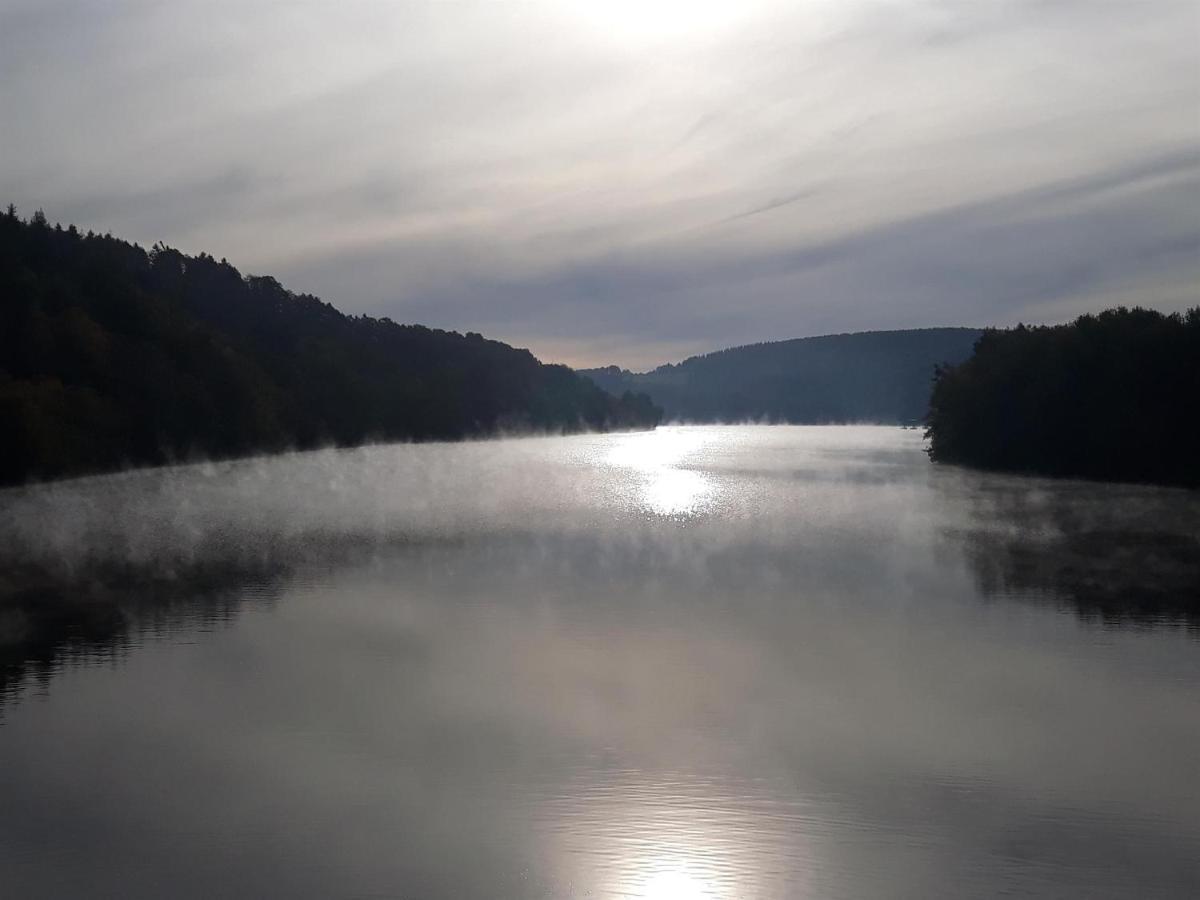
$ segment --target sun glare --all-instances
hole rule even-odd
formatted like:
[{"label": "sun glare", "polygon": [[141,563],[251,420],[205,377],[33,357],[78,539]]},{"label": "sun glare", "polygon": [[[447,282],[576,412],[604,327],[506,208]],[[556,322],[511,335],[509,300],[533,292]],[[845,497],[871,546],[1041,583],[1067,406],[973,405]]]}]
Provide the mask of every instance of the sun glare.
[{"label": "sun glare", "polygon": [[681,870],[656,873],[648,878],[638,896],[642,900],[712,900],[713,895],[709,893],[702,881]]},{"label": "sun glare", "polygon": [[687,458],[703,447],[704,439],[696,433],[667,428],[659,428],[652,432],[632,434],[620,437],[605,458],[606,464],[628,471],[630,485],[635,486],[639,503],[654,514],[665,516],[689,516],[699,512],[713,499],[714,487],[710,478],[703,473],[683,466]]},{"label": "sun glare", "polygon": [[727,29],[746,17],[750,4],[731,0],[572,0],[569,6],[574,18],[589,29],[627,40],[699,37]]}]

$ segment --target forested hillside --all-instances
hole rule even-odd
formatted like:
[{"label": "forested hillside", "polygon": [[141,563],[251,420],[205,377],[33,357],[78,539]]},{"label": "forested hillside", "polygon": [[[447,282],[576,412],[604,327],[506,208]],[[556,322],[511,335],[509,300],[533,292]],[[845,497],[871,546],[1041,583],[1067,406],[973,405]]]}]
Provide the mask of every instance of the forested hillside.
[{"label": "forested hillside", "polygon": [[646,397],[612,397],[564,366],[541,364],[528,352],[470,333],[464,335],[363,316],[347,316],[313,296],[293,294],[270,277],[244,277],[231,265],[203,253],[192,257],[158,244],[150,251],[119,239],[49,225],[39,212],[26,222],[11,208],[0,219],[0,482],[9,483],[196,457],[227,457],[275,450],[397,439],[451,439],[508,431],[599,429],[652,427],[661,415]]},{"label": "forested hillside", "polygon": [[1081,317],[1069,325],[986,331],[979,341],[973,356],[962,364],[939,370],[933,391],[927,431],[932,459],[1003,470],[1108,480],[1200,485],[1200,306],[1182,314],[1165,315],[1151,310],[1121,308]]},{"label": "forested hillside", "polygon": [[613,395],[628,390],[645,391],[669,418],[697,422],[760,420],[785,423],[825,423],[854,422],[917,423],[925,416],[935,365],[965,360],[980,332],[966,327],[840,334],[750,345],[698,356],[639,375],[613,367],[581,371]]}]

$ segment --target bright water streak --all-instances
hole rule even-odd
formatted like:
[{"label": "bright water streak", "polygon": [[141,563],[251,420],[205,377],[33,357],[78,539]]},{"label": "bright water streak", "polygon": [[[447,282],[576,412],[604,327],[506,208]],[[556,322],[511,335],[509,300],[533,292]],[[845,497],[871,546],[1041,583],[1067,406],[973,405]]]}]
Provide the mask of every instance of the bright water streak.
[{"label": "bright water streak", "polygon": [[0,635],[35,659],[9,667],[0,713],[0,892],[9,897],[147,897],[679,898],[1200,897],[1200,644],[1195,639],[1197,500],[1188,492],[1000,477],[930,466],[916,434],[893,428],[663,428],[654,433],[371,448],[138,473],[0,494],[0,552],[12,578],[30,579],[45,596],[121,611],[85,633],[44,631],[27,604],[0,621]]}]

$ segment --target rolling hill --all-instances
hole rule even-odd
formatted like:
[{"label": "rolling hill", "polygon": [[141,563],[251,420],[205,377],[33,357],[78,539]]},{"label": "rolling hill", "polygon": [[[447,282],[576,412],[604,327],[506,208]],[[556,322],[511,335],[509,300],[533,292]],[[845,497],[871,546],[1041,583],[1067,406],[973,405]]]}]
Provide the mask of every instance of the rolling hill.
[{"label": "rolling hill", "polygon": [[613,367],[580,371],[614,396],[627,391],[645,392],[669,419],[690,422],[764,421],[782,423],[841,423],[848,422],[919,423],[927,412],[935,365],[955,364],[967,359],[982,331],[968,328],[931,328],[927,329],[840,334],[747,345],[698,356],[639,374]]}]

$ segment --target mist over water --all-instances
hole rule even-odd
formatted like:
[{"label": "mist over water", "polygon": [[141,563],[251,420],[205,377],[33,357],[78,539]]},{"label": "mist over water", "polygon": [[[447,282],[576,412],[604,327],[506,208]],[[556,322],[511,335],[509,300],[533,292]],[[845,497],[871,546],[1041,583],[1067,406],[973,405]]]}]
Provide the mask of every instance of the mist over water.
[{"label": "mist over water", "polygon": [[123,896],[758,898],[992,896],[1185,897],[1200,893],[1200,641],[1200,505],[1189,491],[1017,478],[929,465],[918,433],[889,427],[663,427],[652,433],[373,447],[129,473],[0,492],[0,882],[19,897]]}]

